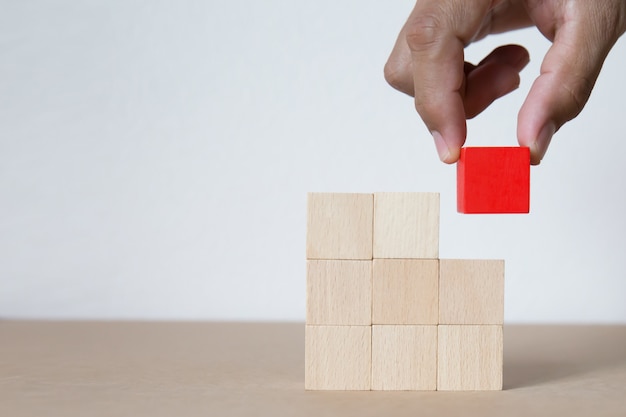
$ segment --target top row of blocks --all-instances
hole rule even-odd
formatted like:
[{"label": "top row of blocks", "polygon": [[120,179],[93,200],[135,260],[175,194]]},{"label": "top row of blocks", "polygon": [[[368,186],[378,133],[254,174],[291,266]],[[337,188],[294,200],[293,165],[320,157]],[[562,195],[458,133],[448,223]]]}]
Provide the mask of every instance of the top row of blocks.
[{"label": "top row of blocks", "polygon": [[382,193],[368,194],[346,193],[308,193],[308,208],[306,253],[307,259],[358,260],[384,259],[439,259],[439,222],[440,198],[438,193]]}]

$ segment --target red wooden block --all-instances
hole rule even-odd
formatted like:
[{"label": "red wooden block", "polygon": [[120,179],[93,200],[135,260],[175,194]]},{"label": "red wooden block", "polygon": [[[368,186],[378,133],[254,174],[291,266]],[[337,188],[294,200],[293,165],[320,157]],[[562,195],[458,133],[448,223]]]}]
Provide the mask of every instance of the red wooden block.
[{"label": "red wooden block", "polygon": [[461,149],[460,159],[457,164],[457,212],[469,214],[490,213],[529,213],[530,179],[530,152],[528,147],[467,147]]}]

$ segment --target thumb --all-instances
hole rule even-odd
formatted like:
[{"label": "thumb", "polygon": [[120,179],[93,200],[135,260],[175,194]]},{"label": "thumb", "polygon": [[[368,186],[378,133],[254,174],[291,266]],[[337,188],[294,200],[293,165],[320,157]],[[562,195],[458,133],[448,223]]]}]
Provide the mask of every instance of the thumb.
[{"label": "thumb", "polygon": [[613,19],[605,18],[592,10],[573,10],[569,7],[559,27],[557,25],[553,44],[547,53],[541,67],[540,75],[535,81],[518,115],[518,141],[520,145],[529,147],[531,152],[531,163],[535,165],[540,163],[547,150],[553,135],[561,126],[578,115],[587,102],[605,59],[611,48],[623,31],[615,34]]}]

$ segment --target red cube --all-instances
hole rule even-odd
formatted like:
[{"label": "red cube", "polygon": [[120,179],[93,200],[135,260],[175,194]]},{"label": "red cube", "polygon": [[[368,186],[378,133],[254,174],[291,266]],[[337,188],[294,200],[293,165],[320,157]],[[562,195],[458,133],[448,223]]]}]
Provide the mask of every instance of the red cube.
[{"label": "red cube", "polygon": [[529,213],[530,181],[530,152],[528,147],[467,147],[461,149],[460,158],[457,164],[457,209],[459,213],[473,214],[496,213]]}]

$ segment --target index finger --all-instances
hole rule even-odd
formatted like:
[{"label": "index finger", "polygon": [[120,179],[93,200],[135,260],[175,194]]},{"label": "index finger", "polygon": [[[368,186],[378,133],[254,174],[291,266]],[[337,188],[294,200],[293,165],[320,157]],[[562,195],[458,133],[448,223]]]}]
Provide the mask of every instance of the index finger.
[{"label": "index finger", "polygon": [[411,52],[413,74],[415,105],[417,111],[433,136],[441,160],[447,163],[457,162],[466,137],[466,117],[463,100],[465,83],[464,62],[464,48],[479,31],[484,17],[488,14],[491,1],[487,0],[468,2],[461,0],[437,1],[439,2],[418,1],[407,23],[406,40]]}]

